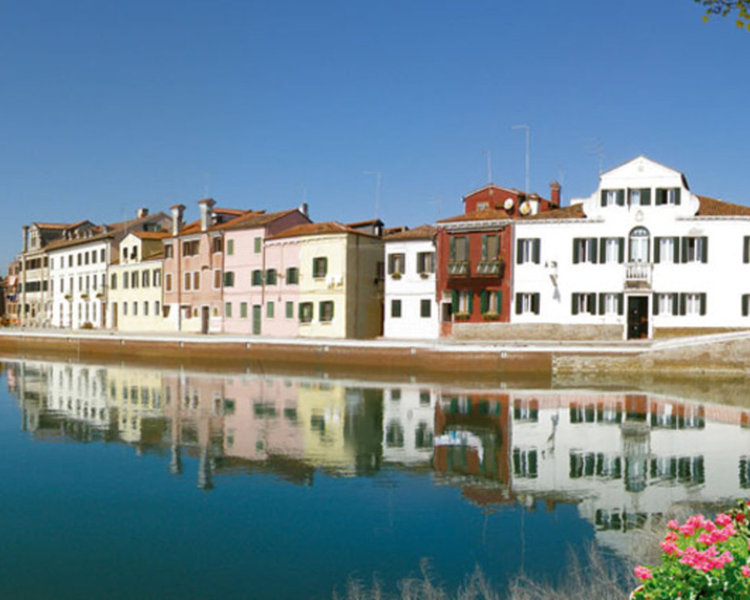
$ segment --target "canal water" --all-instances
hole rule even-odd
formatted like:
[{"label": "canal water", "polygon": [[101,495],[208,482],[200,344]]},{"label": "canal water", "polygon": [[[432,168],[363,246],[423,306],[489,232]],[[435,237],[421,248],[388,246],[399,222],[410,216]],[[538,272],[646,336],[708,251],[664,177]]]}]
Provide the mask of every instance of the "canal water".
[{"label": "canal water", "polygon": [[750,409],[664,394],[624,390],[520,389],[338,380],[306,375],[220,374],[172,368],[151,368],[27,360],[4,360],[0,396],[0,598],[331,598],[355,578],[394,591],[403,578],[418,575],[425,560],[437,583],[452,591],[478,566],[499,592],[520,573],[553,581],[564,574],[569,553],[583,553],[592,543],[615,561],[626,561],[638,531],[662,520],[673,507],[722,507],[747,494],[750,484]]}]

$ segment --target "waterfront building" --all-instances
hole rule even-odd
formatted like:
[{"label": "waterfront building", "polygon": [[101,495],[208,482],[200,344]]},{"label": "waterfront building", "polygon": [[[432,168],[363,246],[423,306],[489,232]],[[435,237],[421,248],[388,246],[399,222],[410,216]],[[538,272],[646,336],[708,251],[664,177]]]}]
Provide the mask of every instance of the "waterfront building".
[{"label": "waterfront building", "polygon": [[19,324],[23,326],[42,327],[50,327],[52,318],[52,282],[50,278],[49,259],[47,248],[52,241],[85,235],[95,226],[89,221],[81,221],[73,224],[47,223],[36,222],[22,227],[22,251],[18,258],[18,280],[19,304],[22,308],[17,314]]},{"label": "waterfront building", "polygon": [[511,327],[493,329],[492,336],[567,338],[640,339],[682,331],[703,332],[727,328],[744,328],[750,325],[750,286],[745,275],[750,273],[750,208],[691,193],[684,174],[641,155],[600,175],[599,187],[589,197],[572,201],[569,207],[520,220],[515,227],[516,236]]},{"label": "waterfront building", "polygon": [[19,286],[20,260],[16,259],[8,265],[8,276],[3,280],[3,293],[4,297],[3,316],[7,320],[7,324],[14,325],[18,325],[20,320],[19,317],[20,308],[19,295]]},{"label": "waterfront building", "polygon": [[[538,214],[553,212],[558,208],[560,200],[560,185],[553,181],[551,187],[551,201],[534,194],[490,184],[464,197],[464,214],[440,220],[437,224],[437,298],[440,303],[440,333],[444,336],[471,337],[484,336],[488,330],[485,326],[489,323],[510,321],[513,272],[513,224]],[[538,245],[528,249],[532,261],[538,254]]]},{"label": "waterfront building", "polygon": [[121,241],[117,250],[117,257],[113,259],[110,265],[108,303],[108,327],[122,331],[164,331],[170,329],[170,322],[163,317],[162,271],[163,267],[163,247],[162,242],[169,234],[165,231],[136,231],[129,234]]},{"label": "waterfront building", "polygon": [[411,385],[387,386],[383,392],[383,436],[382,445],[384,462],[417,467],[430,464],[433,454],[435,412],[438,395],[435,387]]},{"label": "waterfront building", "polygon": [[371,338],[382,334],[382,307],[383,243],[381,226],[370,222],[360,228],[333,222],[300,225],[269,237],[269,243],[275,244],[283,239],[299,245],[299,298],[296,311],[299,324],[299,337],[336,338]]},{"label": "waterfront building", "polygon": [[222,294],[223,331],[227,333],[262,335],[272,337],[295,337],[299,327],[296,313],[299,291],[299,243],[293,239],[266,243],[266,239],[296,226],[311,223],[307,213],[307,206],[303,204],[300,208],[270,213],[259,211],[240,216],[214,228],[215,232],[223,237],[223,271],[216,266],[213,275],[213,289]]},{"label": "waterfront building", "polygon": [[51,324],[55,327],[72,328],[91,328],[107,326],[108,320],[106,316],[109,264],[117,251],[120,241],[129,233],[135,231],[159,231],[168,225],[168,217],[162,212],[150,215],[146,209],[139,209],[135,219],[102,226],[92,226],[88,224],[46,245],[49,259],[52,300]]},{"label": "waterfront building", "polygon": [[414,229],[397,232],[385,236],[385,266],[386,264],[384,315],[384,337],[391,338],[436,339],[439,333],[438,304],[436,298],[436,260],[435,239],[437,230],[428,224]]}]

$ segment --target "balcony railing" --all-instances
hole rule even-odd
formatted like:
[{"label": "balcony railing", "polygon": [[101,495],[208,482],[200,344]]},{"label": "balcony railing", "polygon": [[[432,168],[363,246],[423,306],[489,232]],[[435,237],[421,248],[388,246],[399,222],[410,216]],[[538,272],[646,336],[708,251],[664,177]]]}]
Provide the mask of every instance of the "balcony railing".
[{"label": "balcony railing", "polygon": [[469,261],[448,261],[448,272],[449,276],[465,276],[469,274]]},{"label": "balcony railing", "polygon": [[653,267],[652,263],[644,262],[631,262],[626,264],[626,285],[632,287],[650,287],[652,282],[652,275]]},{"label": "balcony railing", "polygon": [[495,260],[482,260],[477,263],[476,270],[476,275],[487,276],[499,276],[502,271],[503,262],[497,259]]}]

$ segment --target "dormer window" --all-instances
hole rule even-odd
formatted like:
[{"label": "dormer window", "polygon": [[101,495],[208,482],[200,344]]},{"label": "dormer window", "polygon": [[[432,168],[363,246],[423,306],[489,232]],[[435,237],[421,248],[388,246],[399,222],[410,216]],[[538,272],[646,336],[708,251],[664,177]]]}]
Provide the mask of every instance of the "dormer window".
[{"label": "dormer window", "polygon": [[478,202],[476,205],[476,209],[477,211],[486,210],[489,208],[489,202],[484,201],[486,202]]}]

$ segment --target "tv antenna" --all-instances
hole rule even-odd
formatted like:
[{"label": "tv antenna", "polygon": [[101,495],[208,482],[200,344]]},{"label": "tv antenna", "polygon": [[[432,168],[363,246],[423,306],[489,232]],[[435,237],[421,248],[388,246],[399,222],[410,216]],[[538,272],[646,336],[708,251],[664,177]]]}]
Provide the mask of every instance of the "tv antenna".
[{"label": "tv antenna", "polygon": [[378,218],[381,191],[382,179],[382,175],[381,171],[363,171],[364,174],[369,175],[376,175],[375,201],[374,207],[375,213],[375,218]]}]

